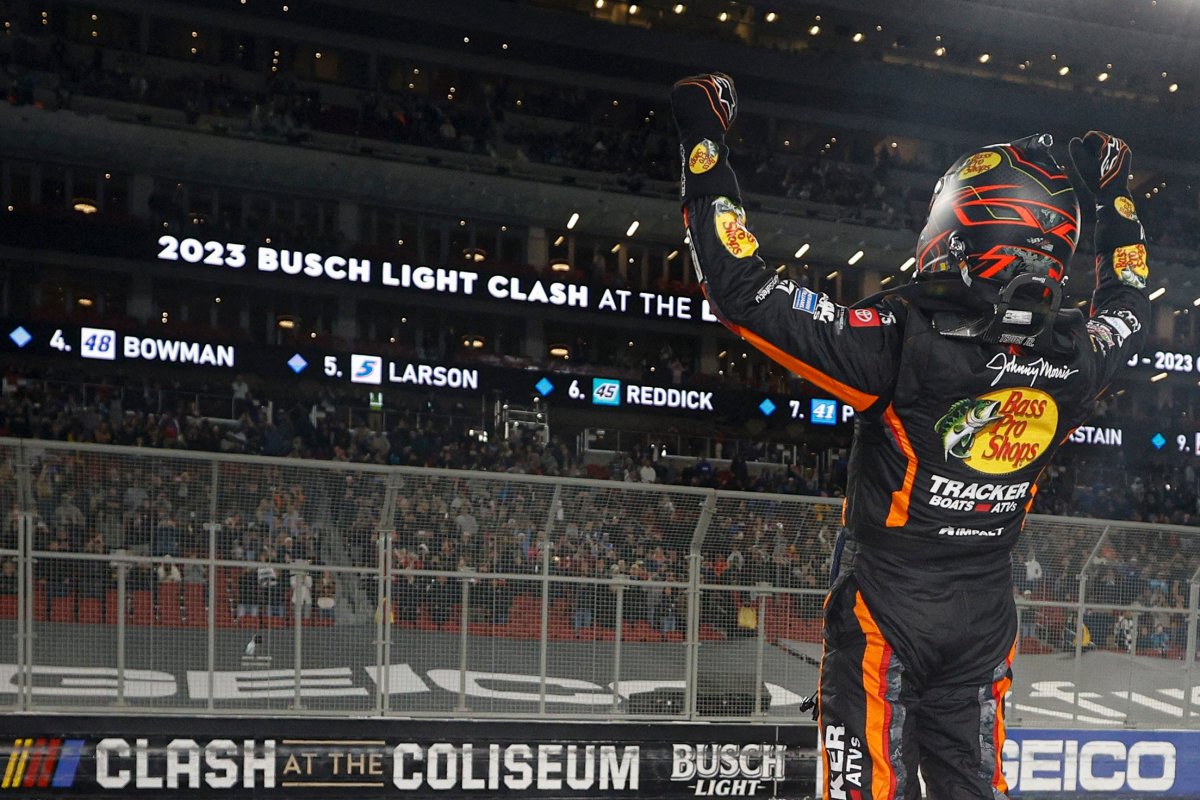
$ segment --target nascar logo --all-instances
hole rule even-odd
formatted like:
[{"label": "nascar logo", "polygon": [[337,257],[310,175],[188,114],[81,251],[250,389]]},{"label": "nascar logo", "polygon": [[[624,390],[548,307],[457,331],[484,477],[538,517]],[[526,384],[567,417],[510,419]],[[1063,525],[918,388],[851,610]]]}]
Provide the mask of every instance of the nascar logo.
[{"label": "nascar logo", "polygon": [[83,739],[27,738],[13,740],[0,788],[6,789],[29,788],[67,788],[72,786],[85,743]]}]

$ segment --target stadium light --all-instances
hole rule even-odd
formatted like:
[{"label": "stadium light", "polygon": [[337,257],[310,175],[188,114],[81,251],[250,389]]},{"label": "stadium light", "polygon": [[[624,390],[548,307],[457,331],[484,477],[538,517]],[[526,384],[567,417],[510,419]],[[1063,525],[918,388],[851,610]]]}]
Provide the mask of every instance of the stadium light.
[{"label": "stadium light", "polygon": [[629,226],[626,232],[626,236],[631,237],[635,234],[640,224],[638,220],[634,220]]},{"label": "stadium light", "polygon": [[990,53],[984,53],[979,56],[979,62],[986,65],[990,60]]},{"label": "stadium light", "polygon": [[550,267],[551,271],[556,272],[569,272],[571,269],[571,265],[565,260],[560,259],[551,262]]},{"label": "stadium light", "polygon": [[828,279],[832,279],[836,278],[839,274],[839,270],[835,270],[831,272],[825,277]]},{"label": "stadium light", "polygon": [[1152,301],[1157,299],[1163,296],[1166,292],[1166,287],[1160,287],[1149,294],[1149,299]]},{"label": "stadium light", "polygon": [[1105,71],[1098,74],[1097,79],[1100,82],[1105,82],[1109,77],[1109,73]]},{"label": "stadium light", "polygon": [[797,258],[801,258],[807,253],[810,248],[810,244],[806,242],[801,245],[799,249],[795,252],[794,257]]},{"label": "stadium light", "polygon": [[1169,85],[1168,90],[1171,94],[1177,92],[1179,87],[1177,83],[1173,83]]},{"label": "stadium light", "polygon": [[1069,74],[1070,70],[1069,66],[1063,65],[1058,71],[1059,76],[1065,76]]},{"label": "stadium light", "polygon": [[1169,374],[1166,372],[1161,372],[1150,378],[1151,382],[1158,382],[1167,378]]},{"label": "stadium light", "polygon": [[864,34],[860,32],[857,32],[853,35],[852,40],[854,43],[858,43],[862,42],[864,38]]},{"label": "stadium light", "polygon": [[862,259],[864,255],[864,251],[860,249],[849,258],[847,263],[852,266],[858,263]]},{"label": "stadium light", "polygon": [[1196,307],[1200,307],[1200,297],[1197,297],[1193,302],[1193,306]]},{"label": "stadium light", "polygon": [[907,271],[912,268],[916,261],[915,257],[910,257],[901,265],[900,270],[903,271]]},{"label": "stadium light", "polygon": [[578,212],[574,212],[569,219],[566,226],[568,230],[573,230],[573,229],[579,220],[580,216]]}]

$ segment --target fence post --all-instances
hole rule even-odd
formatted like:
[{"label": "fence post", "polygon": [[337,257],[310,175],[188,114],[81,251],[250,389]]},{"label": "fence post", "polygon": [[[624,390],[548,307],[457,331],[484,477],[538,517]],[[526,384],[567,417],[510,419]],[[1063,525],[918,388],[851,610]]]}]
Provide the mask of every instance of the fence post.
[{"label": "fence post", "polygon": [[1200,568],[1190,578],[1188,626],[1186,644],[1187,650],[1186,683],[1184,690],[1184,716],[1185,726],[1190,721],[1193,715],[1193,704],[1194,670],[1196,662],[1196,656],[1198,632],[1198,624],[1200,624]]},{"label": "fence post", "polygon": [[293,646],[294,672],[294,688],[293,709],[302,709],[302,643],[303,605],[297,601],[306,576],[306,571],[291,569],[289,576],[289,584],[296,579],[295,585],[291,586],[290,600],[293,606],[294,639]]},{"label": "fence post", "polygon": [[463,577],[461,581],[460,606],[460,624],[459,683],[458,702],[455,710],[459,712],[467,712],[466,697],[469,636],[469,624],[470,579]]},{"label": "fence post", "polygon": [[695,715],[699,651],[699,635],[702,599],[700,586],[702,561],[701,550],[704,540],[716,511],[717,495],[715,490],[710,490],[706,495],[700,511],[689,554],[688,595],[688,613],[686,643],[684,713],[686,719],[693,719]]},{"label": "fence post", "polygon": [[755,683],[755,696],[754,715],[762,715],[762,686],[763,682],[766,636],[766,611],[767,591],[770,587],[769,583],[760,581],[757,585],[759,589],[757,616],[757,645]]},{"label": "fence post", "polygon": [[548,662],[548,639],[549,599],[550,587],[549,572],[551,560],[549,537],[543,541],[541,564],[542,574],[539,655],[539,677],[540,677],[538,710],[539,716],[544,716],[546,703]]},{"label": "fence post", "polygon": [[117,622],[117,640],[116,644],[117,696],[116,705],[121,706],[125,705],[125,683],[126,637],[127,595],[127,576],[129,564],[120,560],[117,564],[117,603],[118,607]]},{"label": "fence post", "polygon": [[1073,701],[1072,719],[1077,720],[1079,716],[1079,701],[1081,694],[1083,642],[1084,621],[1086,594],[1087,574],[1108,536],[1110,528],[1106,526],[1094,546],[1087,559],[1081,567],[1078,576],[1078,590],[1076,611],[1077,615],[1074,639]]},{"label": "fence post", "polygon": [[388,675],[390,671],[390,654],[389,649],[390,629],[389,618],[391,613],[390,596],[390,554],[387,547],[387,533],[380,529],[377,533],[377,552],[375,600],[376,644],[376,665],[380,679],[377,683],[376,711],[381,715],[386,713],[389,700]]},{"label": "fence post", "polygon": [[217,535],[222,527],[219,523],[211,522],[205,526],[209,533],[208,552],[207,623],[207,707],[210,711],[214,708],[216,628],[215,620],[217,572]]},{"label": "fence post", "polygon": [[35,590],[32,552],[34,548],[34,522],[36,511],[32,488],[32,467],[25,451],[25,446],[22,442],[18,446],[14,465],[18,508],[22,509],[18,521],[17,539],[18,555],[18,668],[24,677],[19,693],[19,706],[26,711],[32,710],[32,697],[34,649],[33,610]]},{"label": "fence post", "polygon": [[612,710],[615,714],[618,710],[621,654],[623,634],[623,614],[624,594],[627,582],[626,576],[622,574],[615,577],[615,614],[613,660],[613,687]]},{"label": "fence post", "polygon": [[33,513],[29,511],[21,512],[18,522],[18,629],[17,633],[18,657],[18,668],[24,676],[19,694],[19,701],[22,711],[31,711],[32,699],[33,637],[32,618],[35,590],[33,575],[33,561],[31,557],[33,530]]},{"label": "fence post", "polygon": [[561,496],[562,484],[556,482],[541,539],[543,544],[540,549],[541,561],[541,602],[539,648],[539,695],[538,714],[544,716],[546,703],[548,660],[548,636],[550,577],[549,573],[551,561],[550,553],[551,547],[551,534],[555,517],[561,506]]}]

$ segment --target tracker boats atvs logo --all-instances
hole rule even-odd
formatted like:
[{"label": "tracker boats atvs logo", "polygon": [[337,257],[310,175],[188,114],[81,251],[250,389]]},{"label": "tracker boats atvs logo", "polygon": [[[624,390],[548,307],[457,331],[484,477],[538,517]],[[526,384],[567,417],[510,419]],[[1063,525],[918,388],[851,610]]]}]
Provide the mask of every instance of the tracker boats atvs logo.
[{"label": "tracker boats atvs logo", "polygon": [[672,781],[688,782],[688,788],[694,789],[695,796],[744,797],[767,796],[772,793],[764,788],[765,784],[783,780],[785,775],[785,757],[786,745],[768,744],[677,744],[672,744]]},{"label": "tracker boats atvs logo", "polygon": [[823,743],[828,771],[828,800],[861,800],[863,785],[863,768],[866,758],[861,741],[855,736],[847,737],[844,726],[826,725]]},{"label": "tracker boats atvs logo", "polygon": [[946,460],[953,456],[975,471],[991,474],[1008,474],[1028,466],[1043,455],[1054,440],[1058,421],[1057,405],[1051,396],[1037,389],[1013,388],[994,391],[976,398],[965,398],[954,403],[934,425],[935,432],[940,436]]}]

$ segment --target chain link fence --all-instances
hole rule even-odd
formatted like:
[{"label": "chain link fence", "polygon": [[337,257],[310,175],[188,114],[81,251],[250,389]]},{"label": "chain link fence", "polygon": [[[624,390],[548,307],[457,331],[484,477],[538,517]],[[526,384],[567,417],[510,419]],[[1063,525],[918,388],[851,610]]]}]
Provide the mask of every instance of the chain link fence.
[{"label": "chain link fence", "polygon": [[[802,702],[816,688],[821,652],[821,605],[840,518],[839,505],[828,499],[506,474],[411,469],[0,439],[0,497],[7,510],[0,547],[0,710],[176,712],[435,716],[812,721]],[[1195,658],[1200,589],[1200,532],[1184,528],[1032,517],[1012,562],[1021,630],[1009,721],[1026,726],[1200,727],[1200,693]]]}]

